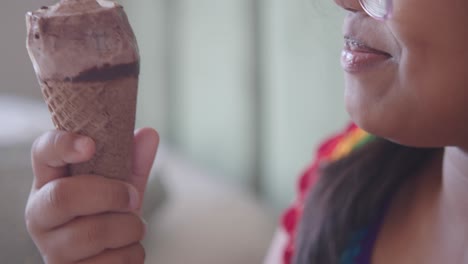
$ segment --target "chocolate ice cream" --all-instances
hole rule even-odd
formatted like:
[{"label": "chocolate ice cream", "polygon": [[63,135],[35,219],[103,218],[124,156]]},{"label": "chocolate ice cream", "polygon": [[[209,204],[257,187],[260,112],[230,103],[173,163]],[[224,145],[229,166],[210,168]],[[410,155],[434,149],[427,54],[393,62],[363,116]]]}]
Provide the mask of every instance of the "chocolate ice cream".
[{"label": "chocolate ice cream", "polygon": [[92,137],[96,143],[96,154],[90,162],[70,166],[70,175],[85,174],[96,174],[124,180],[128,178],[132,170],[133,132],[134,128],[139,68],[139,54],[134,34],[122,6],[107,0],[64,0],[50,7],[43,7],[36,11],[28,13],[26,17],[28,33],[27,47],[46,102],[52,115],[52,120],[58,129],[77,133]]}]

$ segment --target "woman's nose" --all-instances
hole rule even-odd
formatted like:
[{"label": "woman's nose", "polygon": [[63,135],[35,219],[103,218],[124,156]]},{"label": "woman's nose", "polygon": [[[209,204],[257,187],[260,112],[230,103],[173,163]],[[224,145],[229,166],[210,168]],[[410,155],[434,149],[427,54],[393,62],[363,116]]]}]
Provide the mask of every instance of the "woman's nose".
[{"label": "woman's nose", "polygon": [[336,4],[346,10],[351,12],[355,12],[364,11],[362,8],[360,2],[359,4],[359,0],[334,0]]}]

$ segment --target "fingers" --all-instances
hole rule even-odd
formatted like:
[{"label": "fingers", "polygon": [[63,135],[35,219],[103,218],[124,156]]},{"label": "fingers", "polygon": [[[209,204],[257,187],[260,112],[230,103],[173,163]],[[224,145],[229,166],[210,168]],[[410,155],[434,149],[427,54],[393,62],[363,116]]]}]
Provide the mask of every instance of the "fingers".
[{"label": "fingers", "polygon": [[31,195],[26,208],[26,220],[29,231],[34,234],[36,230],[48,231],[77,217],[103,213],[108,212],[121,212],[136,211],[140,203],[140,196],[137,190],[131,185],[125,182],[98,176],[83,175],[58,179],[48,183],[39,190]]},{"label": "fingers", "polygon": [[78,262],[78,264],[99,264],[103,263],[122,264],[144,264],[145,256],[145,251],[142,245],[139,243],[127,247],[122,249],[117,249],[119,250],[114,249],[106,250],[104,253],[92,258]]},{"label": "fingers", "polygon": [[153,129],[149,128],[144,128],[136,131],[134,141],[133,174],[130,179],[130,184],[136,187],[140,194],[140,200],[142,200],[148,179],[150,171],[152,167],[158,146],[159,142],[159,136],[157,132]]},{"label": "fingers", "polygon": [[45,251],[51,252],[57,260],[74,262],[92,257],[98,255],[108,249],[116,249],[123,248],[136,243],[142,240],[145,232],[145,225],[139,216],[130,213],[124,214],[115,213],[111,214],[103,214],[80,218],[74,220],[65,226],[51,232],[48,236],[48,243],[44,246],[48,247]]},{"label": "fingers", "polygon": [[145,255],[143,247],[138,243],[143,237],[144,229],[142,221],[137,214],[142,202],[144,193],[159,141],[159,136],[155,130],[147,128],[136,131],[134,140],[135,144],[134,150],[133,171],[129,183],[96,175],[81,175],[67,178],[67,168],[69,164],[84,162],[90,159],[95,151],[95,145],[92,139],[71,133],[56,131],[48,132],[36,140],[32,149],[32,161],[35,177],[32,191],[30,194],[25,213],[27,228],[33,239],[47,263],[82,263],[86,264],[101,263],[130,263],[135,264],[144,262]]},{"label": "fingers", "polygon": [[55,130],[47,133],[38,138],[34,143],[32,149],[32,164],[35,177],[33,188],[38,189],[48,182],[58,178],[66,176],[67,169],[66,171],[67,164],[83,162],[90,159],[94,153],[95,149],[94,142],[90,138],[71,133]]}]

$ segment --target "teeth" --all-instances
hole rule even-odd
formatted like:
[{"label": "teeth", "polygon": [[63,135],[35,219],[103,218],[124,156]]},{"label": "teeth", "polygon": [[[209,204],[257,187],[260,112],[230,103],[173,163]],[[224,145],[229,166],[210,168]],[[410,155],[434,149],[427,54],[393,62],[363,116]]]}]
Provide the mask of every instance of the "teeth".
[{"label": "teeth", "polygon": [[363,43],[351,38],[347,37],[345,37],[345,47],[350,50],[353,51],[358,51],[370,53],[375,53],[382,54],[387,56],[391,56],[390,54],[380,50],[377,50],[373,48],[367,46]]},{"label": "teeth", "polygon": [[363,44],[355,40],[349,38],[345,38],[345,44],[350,48],[364,48],[367,47]]}]

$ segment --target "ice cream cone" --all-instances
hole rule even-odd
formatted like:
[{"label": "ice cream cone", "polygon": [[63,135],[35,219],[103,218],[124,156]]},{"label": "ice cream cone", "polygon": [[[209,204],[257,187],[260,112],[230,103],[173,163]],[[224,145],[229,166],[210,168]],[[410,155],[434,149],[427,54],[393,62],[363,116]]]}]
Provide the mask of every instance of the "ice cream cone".
[{"label": "ice cream cone", "polygon": [[45,100],[49,108],[54,123],[58,129],[88,136],[96,141],[96,153],[90,161],[70,166],[70,175],[95,174],[123,180],[128,179],[132,171],[133,129],[134,131],[139,67],[139,57],[135,38],[122,7],[112,2],[103,0],[62,0],[59,4],[27,14],[28,34],[28,48],[41,88]]},{"label": "ice cream cone", "polygon": [[96,153],[91,161],[70,166],[70,175],[89,174],[94,174],[121,179],[127,179],[131,172],[132,143],[135,118],[135,110],[137,79],[130,77],[113,81],[90,83],[76,83],[51,81],[45,82],[41,85],[43,94],[52,116],[52,120],[58,129],[89,136],[96,141]]}]

